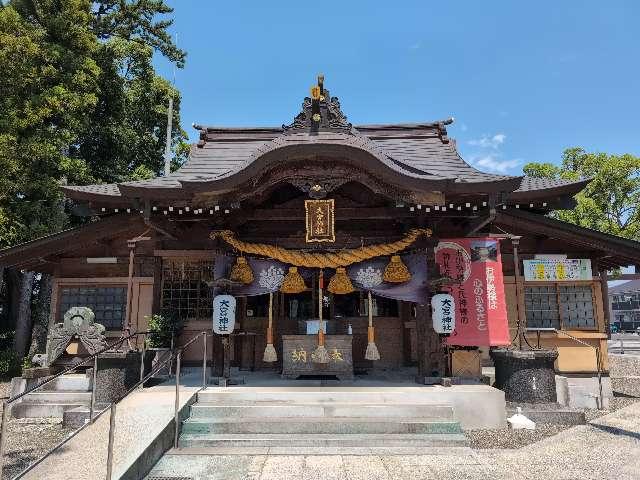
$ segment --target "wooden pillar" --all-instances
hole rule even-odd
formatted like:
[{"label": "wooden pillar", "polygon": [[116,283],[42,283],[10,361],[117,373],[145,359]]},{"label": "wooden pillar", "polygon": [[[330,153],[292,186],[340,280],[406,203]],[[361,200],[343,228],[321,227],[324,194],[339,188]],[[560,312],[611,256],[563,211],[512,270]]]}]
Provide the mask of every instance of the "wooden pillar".
[{"label": "wooden pillar", "polygon": [[123,336],[130,334],[131,330],[132,301],[133,295],[133,283],[134,269],[135,253],[136,241],[128,241],[129,255],[128,281],[127,286],[127,299],[125,321],[123,327]]},{"label": "wooden pillar", "polygon": [[[430,303],[433,292],[429,291],[428,295],[423,305],[416,305],[416,328],[417,344],[418,366],[418,377],[416,381],[421,384],[425,382],[425,377],[441,377],[446,375],[447,359],[446,352],[442,344],[440,337],[433,328],[432,324]],[[439,277],[439,273],[435,260],[434,250],[432,246],[426,249],[426,260],[428,272],[428,279],[433,279]]]},{"label": "wooden pillar", "polygon": [[593,262],[597,273],[599,277],[601,286],[602,304],[603,308],[605,332],[606,332],[610,339],[611,333],[611,314],[609,300],[608,290],[607,271],[605,267],[604,269],[596,259]]},{"label": "wooden pillar", "polygon": [[211,350],[212,354],[212,375],[218,377],[222,377],[224,369],[224,351],[222,343],[222,335],[212,334],[212,346]]},{"label": "wooden pillar", "polygon": [[162,283],[163,279],[162,264],[162,257],[154,257],[154,267],[153,274],[154,278],[153,291],[153,295],[152,314],[160,314],[162,307]]}]

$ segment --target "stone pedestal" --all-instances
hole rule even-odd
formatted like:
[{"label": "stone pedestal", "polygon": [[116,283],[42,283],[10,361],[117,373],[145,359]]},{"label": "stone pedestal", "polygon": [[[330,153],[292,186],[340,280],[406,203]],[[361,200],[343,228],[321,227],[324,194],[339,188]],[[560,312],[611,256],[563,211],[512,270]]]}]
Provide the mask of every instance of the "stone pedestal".
[{"label": "stone pedestal", "polygon": [[133,351],[129,352],[109,352],[100,355],[98,361],[98,370],[96,380],[96,403],[110,403],[121,399],[140,379],[140,364],[141,356],[140,352]]},{"label": "stone pedestal", "polygon": [[495,349],[490,353],[495,366],[495,387],[503,390],[507,401],[530,403],[556,402],[556,393],[554,363],[558,355],[557,350],[540,350],[530,351]]}]

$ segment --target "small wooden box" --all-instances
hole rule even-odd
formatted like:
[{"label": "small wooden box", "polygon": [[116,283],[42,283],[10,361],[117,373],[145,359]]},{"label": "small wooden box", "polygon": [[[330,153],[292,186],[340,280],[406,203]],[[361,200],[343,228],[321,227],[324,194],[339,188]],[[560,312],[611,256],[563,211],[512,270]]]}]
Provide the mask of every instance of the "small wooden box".
[{"label": "small wooden box", "polygon": [[475,378],[480,378],[482,374],[481,363],[480,361],[481,357],[479,350],[452,350],[452,377]]}]

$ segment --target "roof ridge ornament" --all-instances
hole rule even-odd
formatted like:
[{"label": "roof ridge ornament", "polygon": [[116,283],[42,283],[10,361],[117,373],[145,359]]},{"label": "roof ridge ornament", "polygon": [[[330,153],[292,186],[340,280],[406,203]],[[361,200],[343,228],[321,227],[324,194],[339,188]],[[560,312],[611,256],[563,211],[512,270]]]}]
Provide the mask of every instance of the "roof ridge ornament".
[{"label": "roof ridge ornament", "polygon": [[288,125],[283,124],[282,127],[286,133],[297,133],[301,131],[315,132],[320,131],[339,131],[345,133],[353,134],[352,129],[352,124],[347,121],[347,116],[342,112],[340,103],[338,97],[331,97],[328,90],[324,86],[324,77],[321,73],[318,77],[318,84],[311,88],[311,97],[305,97],[302,104],[302,110],[294,119],[292,123]]}]

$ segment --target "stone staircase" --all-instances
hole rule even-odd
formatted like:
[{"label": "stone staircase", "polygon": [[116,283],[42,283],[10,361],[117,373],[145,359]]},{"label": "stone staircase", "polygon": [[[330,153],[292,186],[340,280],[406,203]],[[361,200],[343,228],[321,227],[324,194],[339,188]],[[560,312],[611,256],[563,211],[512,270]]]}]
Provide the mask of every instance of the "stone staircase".
[{"label": "stone staircase", "polygon": [[276,389],[211,389],[199,392],[195,403],[191,406],[190,417],[183,422],[179,442],[179,448],[212,453],[222,450],[226,453],[254,453],[258,450],[272,454],[301,454],[338,452],[344,454],[387,452],[390,448],[408,453],[447,448],[468,446],[468,442],[455,418],[453,406],[429,403],[406,397],[403,392],[379,391],[372,389],[342,388],[294,388]]},{"label": "stone staircase", "polygon": [[69,411],[87,409],[91,399],[91,378],[85,374],[68,374],[57,378],[34,392],[27,395],[18,403],[11,407],[12,418],[62,418],[68,415]]}]

